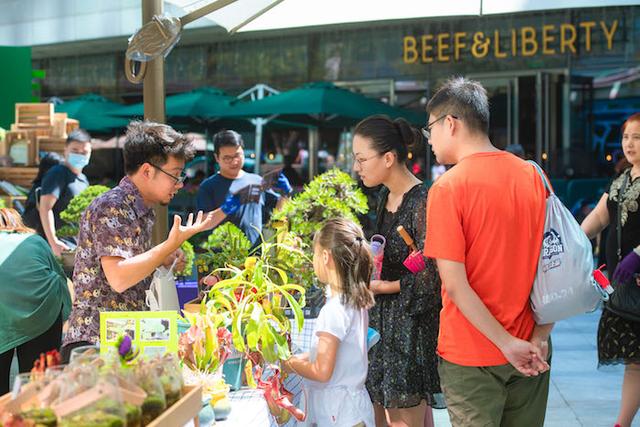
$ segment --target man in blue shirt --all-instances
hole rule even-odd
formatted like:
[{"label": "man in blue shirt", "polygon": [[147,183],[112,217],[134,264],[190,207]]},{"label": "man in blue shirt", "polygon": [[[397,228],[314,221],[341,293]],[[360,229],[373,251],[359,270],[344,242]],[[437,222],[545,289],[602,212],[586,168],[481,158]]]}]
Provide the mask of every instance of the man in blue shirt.
[{"label": "man in blue shirt", "polygon": [[[256,244],[259,240],[263,222],[263,207],[268,206],[275,206],[282,196],[271,190],[264,191],[256,191],[262,184],[262,177],[243,171],[244,159],[244,145],[241,135],[234,131],[227,130],[217,133],[214,137],[214,156],[220,167],[220,171],[203,181],[197,193],[196,209],[209,212],[219,208],[227,215],[227,219],[243,231],[252,244]],[[285,176],[281,173],[275,186],[286,195],[290,194],[292,190],[291,186]],[[249,198],[248,203],[238,205],[231,200],[233,194],[242,193]]]},{"label": "man in blue shirt", "polygon": [[89,183],[82,170],[89,162],[91,154],[91,137],[86,131],[79,129],[69,134],[65,148],[65,160],[64,164],[53,166],[42,179],[38,212],[40,219],[37,230],[49,243],[55,255],[59,257],[63,251],[75,249],[76,241],[72,236],[65,239],[58,238],[56,231],[64,224],[59,215],[68,205],[73,198],[88,187]]}]

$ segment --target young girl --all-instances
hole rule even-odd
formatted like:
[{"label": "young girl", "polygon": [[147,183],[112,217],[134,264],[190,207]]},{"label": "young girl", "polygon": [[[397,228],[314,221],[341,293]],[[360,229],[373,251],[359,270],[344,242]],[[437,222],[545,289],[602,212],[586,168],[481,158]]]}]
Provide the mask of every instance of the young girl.
[{"label": "young girl", "polygon": [[375,426],[373,408],[369,395],[365,387],[368,365],[367,347],[368,309],[374,304],[373,296],[368,287],[373,270],[373,262],[369,246],[365,240],[361,229],[351,221],[343,219],[331,219],[325,223],[314,239],[314,256],[313,260],[315,273],[321,282],[328,284],[327,301],[317,320],[310,355],[290,357],[284,364],[284,368],[305,378],[305,384],[308,394],[306,426],[331,427]]}]

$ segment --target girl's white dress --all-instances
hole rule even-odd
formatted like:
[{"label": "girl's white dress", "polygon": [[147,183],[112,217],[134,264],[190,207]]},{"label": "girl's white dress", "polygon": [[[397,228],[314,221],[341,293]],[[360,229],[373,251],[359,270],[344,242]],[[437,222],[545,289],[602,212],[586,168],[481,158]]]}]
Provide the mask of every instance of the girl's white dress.
[{"label": "girl's white dress", "polygon": [[316,322],[309,359],[315,362],[319,332],[329,333],[340,340],[334,371],[330,380],[326,384],[308,380],[303,381],[308,395],[306,420],[298,425],[325,427],[351,427],[363,421],[367,427],[375,427],[373,406],[365,386],[368,368],[367,342],[368,312],[364,309],[355,309],[340,302],[340,296],[327,296],[327,302],[321,310]]}]

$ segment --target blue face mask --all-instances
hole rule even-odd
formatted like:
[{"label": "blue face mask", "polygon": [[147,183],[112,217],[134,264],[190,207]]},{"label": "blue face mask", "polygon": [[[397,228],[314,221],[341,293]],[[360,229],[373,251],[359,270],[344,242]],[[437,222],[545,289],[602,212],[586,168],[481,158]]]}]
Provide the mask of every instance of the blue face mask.
[{"label": "blue face mask", "polygon": [[69,153],[68,158],[67,156],[67,161],[70,166],[75,169],[82,170],[89,163],[90,157],[89,155],[85,155],[74,153]]}]

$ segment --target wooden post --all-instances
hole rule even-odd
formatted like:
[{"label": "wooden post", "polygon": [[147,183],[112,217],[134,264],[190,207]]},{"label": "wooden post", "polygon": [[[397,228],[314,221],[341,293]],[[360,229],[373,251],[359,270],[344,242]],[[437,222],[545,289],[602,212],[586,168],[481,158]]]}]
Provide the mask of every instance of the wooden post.
[{"label": "wooden post", "polygon": [[[144,114],[145,119],[159,123],[165,123],[166,119],[165,114],[165,92],[164,69],[164,57],[161,55],[148,64],[143,84],[143,92]],[[154,208],[156,215],[156,220],[153,230],[153,244],[155,245],[165,240],[168,232],[168,208],[165,206],[158,206]],[[151,20],[154,15],[158,15],[163,13],[163,0],[142,0],[142,17],[143,25]]]}]

